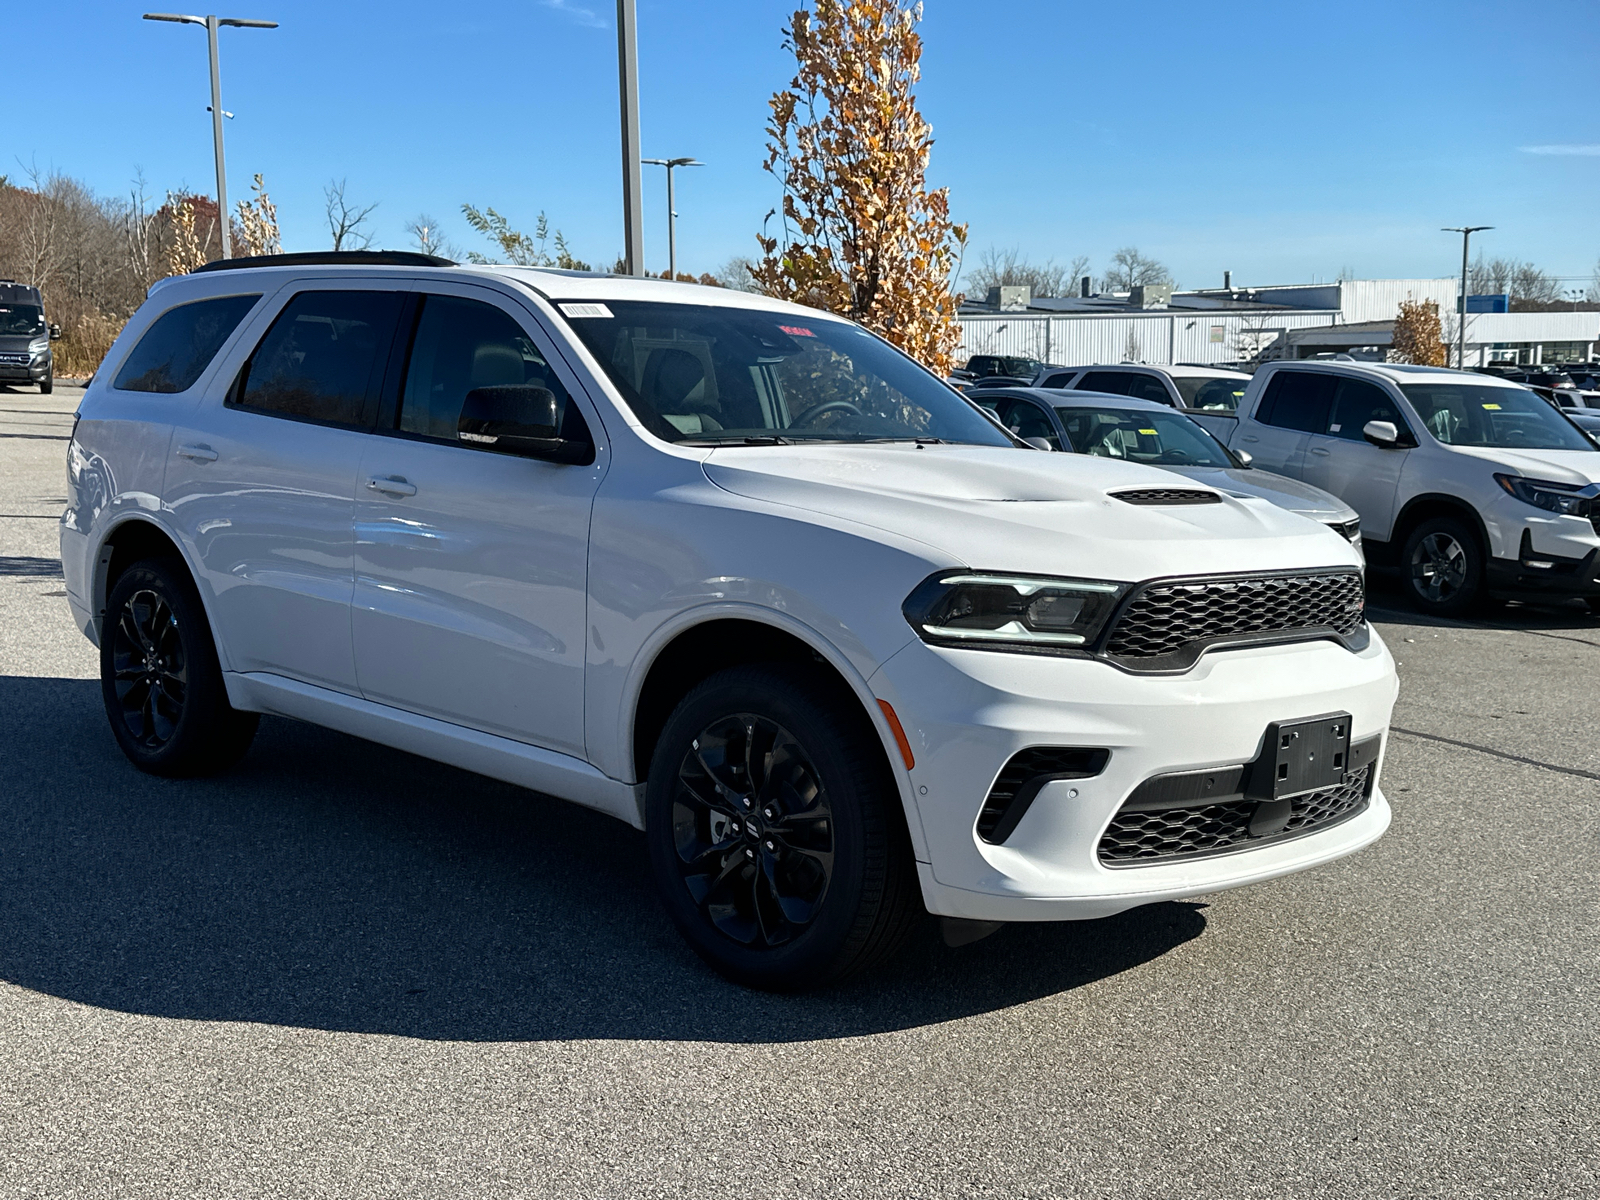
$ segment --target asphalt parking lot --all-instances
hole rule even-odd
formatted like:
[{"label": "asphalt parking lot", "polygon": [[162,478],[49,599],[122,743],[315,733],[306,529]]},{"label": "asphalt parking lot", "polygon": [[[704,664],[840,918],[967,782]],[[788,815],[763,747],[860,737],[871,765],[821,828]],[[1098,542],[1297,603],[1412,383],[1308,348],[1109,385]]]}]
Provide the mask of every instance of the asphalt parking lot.
[{"label": "asphalt parking lot", "polygon": [[1449,624],[1416,619],[1378,586],[1372,612],[1400,662],[1403,687],[1384,779],[1395,825],[1374,848],[1319,871],[1195,902],[1154,906],[1095,923],[1008,928],[980,944],[950,951],[930,926],[888,973],[822,994],[786,999],[741,991],[706,971],[678,939],[646,890],[642,837],[605,817],[340,735],[270,718],[242,767],[217,780],[172,783],[140,775],[116,751],[99,705],[95,653],[70,624],[56,554],[64,452],[77,390],[0,392],[0,1197],[147,1196],[1377,1197],[1576,1196],[1600,1194],[1600,623],[1581,608],[1508,608],[1491,619]]}]

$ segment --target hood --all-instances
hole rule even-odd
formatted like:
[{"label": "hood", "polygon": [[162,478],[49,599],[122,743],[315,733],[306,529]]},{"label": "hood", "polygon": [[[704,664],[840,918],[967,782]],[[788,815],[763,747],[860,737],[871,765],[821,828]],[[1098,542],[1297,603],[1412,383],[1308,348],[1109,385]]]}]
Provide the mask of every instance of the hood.
[{"label": "hood", "polygon": [[22,335],[8,334],[0,334],[0,352],[14,353],[27,351],[30,343],[45,336],[45,332],[42,331],[38,333]]},{"label": "hood", "polygon": [[1453,451],[1481,459],[1492,469],[1536,479],[1582,486],[1600,481],[1600,451],[1511,449],[1455,445],[1448,448]]},{"label": "hood", "polygon": [[1360,565],[1350,545],[1327,529],[1265,501],[1221,491],[1221,503],[1156,507],[1131,504],[1110,495],[1119,490],[1174,487],[1169,471],[1100,458],[995,447],[894,445],[719,447],[704,460],[703,470],[713,484],[731,493],[864,524],[936,547],[958,564],[974,568],[1135,581],[1158,576]]},{"label": "hood", "polygon": [[1357,519],[1357,513],[1351,506],[1330,493],[1306,483],[1259,469],[1218,468],[1214,467],[1165,467],[1170,471],[1214,489],[1258,497],[1287,510],[1323,522],[1347,522]]}]

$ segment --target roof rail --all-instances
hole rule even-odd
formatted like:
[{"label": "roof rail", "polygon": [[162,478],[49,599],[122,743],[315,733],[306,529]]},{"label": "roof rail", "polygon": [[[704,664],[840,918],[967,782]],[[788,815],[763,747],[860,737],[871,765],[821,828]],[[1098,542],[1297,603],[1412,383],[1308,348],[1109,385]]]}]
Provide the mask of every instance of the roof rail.
[{"label": "roof rail", "polygon": [[352,265],[423,267],[446,267],[458,265],[451,259],[416,252],[385,250],[374,251],[360,250],[356,251],[324,251],[240,257],[214,260],[194,269],[193,273],[198,273],[255,267],[290,266]]}]

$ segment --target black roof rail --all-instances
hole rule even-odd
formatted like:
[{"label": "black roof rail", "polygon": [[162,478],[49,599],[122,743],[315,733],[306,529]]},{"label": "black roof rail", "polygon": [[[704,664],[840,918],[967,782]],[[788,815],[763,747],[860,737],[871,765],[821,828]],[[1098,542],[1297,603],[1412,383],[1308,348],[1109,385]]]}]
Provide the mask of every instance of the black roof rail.
[{"label": "black roof rail", "polygon": [[458,265],[451,259],[410,251],[379,250],[375,251],[359,250],[355,251],[325,251],[239,257],[214,260],[194,269],[193,273],[199,273],[256,267],[293,266],[350,265],[429,267],[448,267]]}]

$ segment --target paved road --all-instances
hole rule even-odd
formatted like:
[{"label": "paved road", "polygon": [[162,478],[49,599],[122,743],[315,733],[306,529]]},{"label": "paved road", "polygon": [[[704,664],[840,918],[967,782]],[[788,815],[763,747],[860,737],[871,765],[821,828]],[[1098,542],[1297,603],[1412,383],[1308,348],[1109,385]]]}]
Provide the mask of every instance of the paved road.
[{"label": "paved road", "polygon": [[1582,611],[1511,609],[1494,623],[1434,624],[1378,609],[1405,681],[1386,778],[1397,820],[1380,844],[1331,868],[1199,902],[1154,906],[1099,923],[1012,929],[955,952],[928,931],[886,976],[803,999],[756,996],[721,983],[683,948],[646,893],[640,836],[597,815],[327,732],[270,719],[243,767],[218,781],[170,783],[138,775],[117,754],[98,707],[93,653],[69,626],[53,545],[73,391],[49,397],[0,391],[0,1130],[0,1196],[365,1196],[1376,1197],[1578,1196],[1600,1194],[1600,855],[1599,624]]}]

